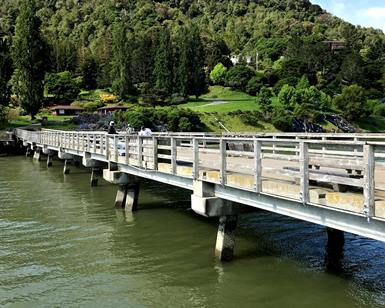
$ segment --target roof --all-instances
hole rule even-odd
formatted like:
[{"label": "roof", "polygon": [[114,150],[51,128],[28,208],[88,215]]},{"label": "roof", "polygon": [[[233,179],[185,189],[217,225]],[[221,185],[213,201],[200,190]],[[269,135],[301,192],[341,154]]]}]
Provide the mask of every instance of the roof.
[{"label": "roof", "polygon": [[127,109],[130,107],[124,106],[107,106],[103,107],[97,109],[99,110],[104,110],[119,109]]},{"label": "roof", "polygon": [[62,105],[57,105],[59,106],[54,106],[49,109],[54,110],[84,110],[86,109],[78,106]]}]

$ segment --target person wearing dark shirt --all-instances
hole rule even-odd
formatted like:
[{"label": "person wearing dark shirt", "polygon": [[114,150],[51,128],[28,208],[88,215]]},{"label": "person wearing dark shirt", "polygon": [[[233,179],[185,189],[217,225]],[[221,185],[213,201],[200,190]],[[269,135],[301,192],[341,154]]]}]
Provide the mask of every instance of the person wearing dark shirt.
[{"label": "person wearing dark shirt", "polygon": [[112,120],[109,124],[108,130],[108,134],[117,134],[116,130],[115,129],[114,123]]}]

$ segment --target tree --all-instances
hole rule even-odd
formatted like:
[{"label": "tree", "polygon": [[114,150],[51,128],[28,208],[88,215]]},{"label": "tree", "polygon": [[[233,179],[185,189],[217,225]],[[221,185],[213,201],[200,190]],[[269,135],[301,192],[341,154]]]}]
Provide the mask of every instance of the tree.
[{"label": "tree", "polygon": [[45,51],[44,44],[40,32],[40,21],[36,14],[35,0],[22,0],[20,3],[20,13],[16,21],[16,28],[12,48],[12,53],[15,70],[13,75],[12,82],[14,92],[17,96],[22,107],[30,114],[32,119],[37,113],[42,105],[43,93],[43,82],[45,70]]},{"label": "tree", "polygon": [[168,96],[172,95],[173,81],[173,58],[172,47],[169,29],[165,28],[161,30],[158,50],[156,54],[155,63],[154,76],[155,74],[155,89],[164,93]]},{"label": "tree", "polygon": [[365,91],[365,89],[355,84],[350,86],[346,87],[342,90],[342,94],[334,98],[334,103],[337,108],[341,110],[341,112],[346,119],[351,121],[360,119],[369,115],[370,113],[370,109],[367,102],[367,97]]},{"label": "tree", "polygon": [[190,29],[189,43],[189,47],[188,51],[190,52],[190,62],[189,60],[190,68],[188,94],[193,95],[197,98],[201,95],[207,91],[207,85],[206,76],[204,68],[204,51],[202,41],[198,27],[192,25]]},{"label": "tree", "polygon": [[121,22],[114,24],[113,35],[113,60],[112,62],[114,75],[114,79],[112,87],[114,92],[122,99],[124,99],[131,95],[135,93],[135,89],[132,82],[131,60],[132,54],[132,42],[133,40],[132,35],[125,24]]},{"label": "tree", "polygon": [[44,82],[47,92],[54,95],[56,101],[66,103],[74,101],[80,92],[81,86],[81,78],[76,78],[68,71],[63,71],[65,72],[47,74]]},{"label": "tree", "polygon": [[0,107],[8,105],[10,98],[11,91],[9,82],[11,78],[12,74],[12,61],[10,51],[10,45],[7,38],[0,38]]},{"label": "tree", "polygon": [[255,76],[255,75],[254,71],[249,68],[249,67],[241,65],[237,65],[229,69],[226,75],[226,80],[225,85],[230,87],[234,89],[243,90],[245,90],[246,87],[251,78]]},{"label": "tree", "polygon": [[222,63],[218,63],[211,72],[210,74],[210,78],[211,82],[215,85],[223,85],[225,80],[226,72],[227,74],[227,69]]},{"label": "tree", "polygon": [[262,87],[260,90],[256,99],[256,101],[259,105],[260,107],[260,109],[264,116],[267,117],[269,113],[271,113],[273,109],[271,102],[272,93],[270,89],[265,87]]},{"label": "tree", "polygon": [[84,83],[84,88],[88,90],[94,89],[98,86],[96,81],[97,77],[97,65],[95,59],[90,55],[89,55],[85,57],[80,66],[80,73],[83,79]]}]

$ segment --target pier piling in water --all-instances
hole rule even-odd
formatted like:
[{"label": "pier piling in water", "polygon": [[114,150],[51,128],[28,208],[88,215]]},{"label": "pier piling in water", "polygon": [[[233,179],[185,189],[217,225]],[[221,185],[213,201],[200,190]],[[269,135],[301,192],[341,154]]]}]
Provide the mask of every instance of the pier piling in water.
[{"label": "pier piling in water", "polygon": [[70,172],[70,166],[72,162],[72,160],[68,159],[67,158],[64,162],[63,174],[66,175],[68,175]]},{"label": "pier piling in water", "polygon": [[47,159],[47,167],[52,167],[53,163],[53,156],[52,154],[48,154]]},{"label": "pier piling in water", "polygon": [[233,257],[234,253],[235,241],[235,233],[237,224],[238,216],[236,215],[230,215],[226,216],[219,217],[219,224],[216,243],[215,252],[215,256],[221,261],[231,261]]},{"label": "pier piling in water", "polygon": [[90,183],[91,187],[96,187],[98,184],[98,179],[97,174],[99,171],[99,169],[97,168],[92,168],[91,175]]},{"label": "pier piling in water", "polygon": [[33,160],[40,161],[41,161],[42,155],[42,149],[38,147],[35,150],[33,158],[35,159]]}]

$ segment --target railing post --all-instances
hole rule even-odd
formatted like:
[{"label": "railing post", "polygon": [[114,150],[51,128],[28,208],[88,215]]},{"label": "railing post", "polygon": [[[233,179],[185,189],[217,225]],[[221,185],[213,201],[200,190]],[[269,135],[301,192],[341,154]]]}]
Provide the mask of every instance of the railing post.
[{"label": "railing post", "polygon": [[153,156],[153,168],[154,170],[158,170],[158,138],[154,137],[153,138],[153,152],[152,150]]},{"label": "railing post", "polygon": [[177,156],[177,150],[176,139],[173,137],[172,136],[170,140],[171,144],[171,170],[172,174],[176,174],[177,170],[177,166],[176,162]]},{"label": "railing post", "polygon": [[227,161],[226,144],[226,140],[225,140],[221,138],[220,141],[219,153],[220,155],[220,184],[222,185],[226,185],[226,175]]},{"label": "railing post", "polygon": [[114,135],[114,157],[116,162],[118,162],[119,157],[118,144],[118,140],[117,135]]},{"label": "railing post", "polygon": [[262,145],[261,141],[255,140],[254,141],[254,157],[255,161],[254,170],[255,182],[255,186],[254,188],[255,192],[260,193],[262,192]]},{"label": "railing post", "polygon": [[309,161],[308,148],[308,144],[302,141],[301,143],[300,141],[300,157],[299,161],[300,165],[300,201],[304,204],[308,203],[309,201]]},{"label": "railing post", "polygon": [[110,137],[107,133],[106,136],[106,156],[107,160],[111,159],[109,158],[110,154]]},{"label": "railing post", "polygon": [[125,161],[128,166],[129,163],[129,139],[127,135],[125,135]]},{"label": "railing post", "polygon": [[143,148],[143,138],[142,140],[141,136],[138,136],[137,142],[138,142],[137,148],[138,158],[138,165],[141,169],[143,165],[143,163],[142,165],[143,159],[143,152],[142,154]]},{"label": "railing post", "polygon": [[363,151],[364,173],[364,185],[363,189],[364,193],[364,214],[369,218],[375,216],[375,169],[374,150],[374,146],[365,144]]},{"label": "railing post", "polygon": [[193,177],[195,180],[199,178],[199,141],[197,138],[193,138]]}]

